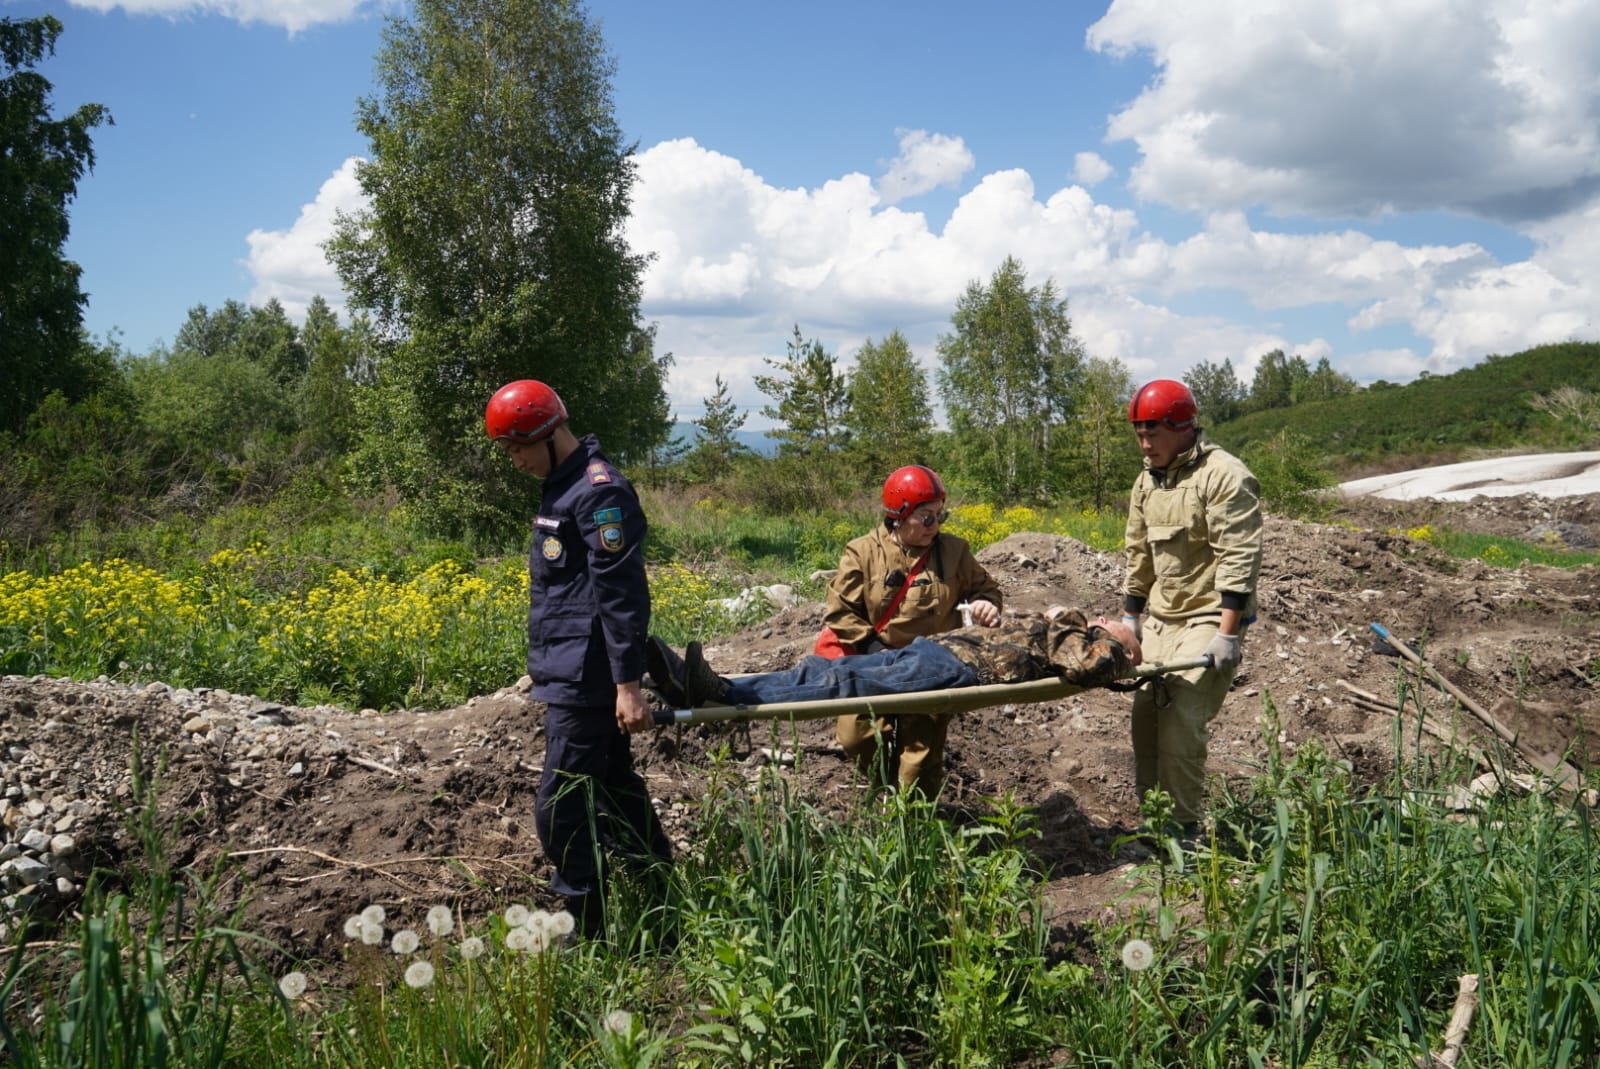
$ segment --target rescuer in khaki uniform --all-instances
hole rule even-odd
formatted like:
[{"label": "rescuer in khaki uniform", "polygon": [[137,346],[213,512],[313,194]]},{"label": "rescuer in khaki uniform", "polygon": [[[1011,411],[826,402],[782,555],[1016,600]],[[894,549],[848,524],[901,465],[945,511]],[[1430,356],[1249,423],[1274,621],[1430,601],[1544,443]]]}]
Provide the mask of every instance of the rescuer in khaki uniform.
[{"label": "rescuer in khaki uniform", "polygon": [[[905,647],[916,638],[930,636],[963,626],[962,605],[966,604],[974,624],[991,627],[1000,623],[1003,600],[1000,587],[974,556],[966,541],[941,530],[948,513],[945,488],[935,471],[922,465],[910,465],[895,470],[883,487],[883,524],[848,543],[828,591],[825,621],[849,652],[858,654]],[[950,714],[909,714],[876,719],[854,715],[838,718],[836,735],[841,746],[868,776],[881,771],[905,788],[915,788],[931,799],[943,786],[943,756]],[[881,767],[875,743],[880,736],[890,744],[886,767]]]},{"label": "rescuer in khaki uniform", "polygon": [[1204,817],[1208,725],[1220,709],[1239,665],[1246,628],[1254,619],[1262,550],[1262,522],[1257,479],[1240,461],[1208,440],[1197,423],[1197,407],[1191,392],[1181,381],[1155,380],[1138,389],[1129,405],[1129,416],[1147,464],[1132,489],[1125,537],[1127,572],[1124,588],[1124,619],[1140,637],[1146,662],[1161,664],[1211,656],[1213,666],[1172,674],[1136,693],[1131,714],[1136,787],[1139,798],[1158,785],[1174,798],[1173,818],[1191,835]]}]

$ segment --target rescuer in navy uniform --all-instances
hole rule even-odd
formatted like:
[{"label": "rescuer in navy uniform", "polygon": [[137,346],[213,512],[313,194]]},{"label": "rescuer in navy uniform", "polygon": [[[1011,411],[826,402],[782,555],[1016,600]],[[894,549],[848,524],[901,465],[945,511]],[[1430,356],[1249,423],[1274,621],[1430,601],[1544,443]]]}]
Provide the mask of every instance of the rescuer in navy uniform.
[{"label": "rescuer in navy uniform", "polygon": [[505,449],[518,469],[544,481],[529,557],[528,672],[533,684],[529,696],[546,704],[544,769],[536,803],[535,825],[543,850],[556,870],[551,889],[565,898],[582,934],[596,938],[604,932],[605,851],[642,867],[658,889],[672,853],[644,782],[635,769],[629,736],[655,726],[640,684],[652,606],[641,548],[648,523],[630,483],[607,461],[594,435],[577,438],[566,425],[567,412],[558,394],[543,382],[521,379],[501,387],[486,406],[487,435]]}]

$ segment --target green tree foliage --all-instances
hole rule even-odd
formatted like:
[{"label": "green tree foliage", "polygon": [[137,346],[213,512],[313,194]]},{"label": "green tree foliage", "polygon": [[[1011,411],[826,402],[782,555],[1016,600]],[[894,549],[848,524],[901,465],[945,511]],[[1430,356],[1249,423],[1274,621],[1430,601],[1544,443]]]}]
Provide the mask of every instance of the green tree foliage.
[{"label": "green tree foliage", "polygon": [[1218,439],[1236,452],[1288,429],[1315,442],[1324,455],[1350,466],[1383,457],[1413,456],[1421,463],[1446,463],[1460,458],[1465,449],[1522,447],[1531,451],[1572,449],[1575,444],[1568,427],[1528,403],[1533,396],[1564,386],[1600,393],[1600,342],[1570,342],[1538,347],[1510,356],[1492,356],[1479,364],[1445,375],[1421,376],[1407,384],[1375,383],[1354,393],[1280,409],[1249,413],[1216,429]]},{"label": "green tree foliage", "polygon": [[1290,407],[1294,402],[1296,389],[1299,384],[1310,378],[1310,369],[1302,356],[1290,358],[1280,349],[1265,354],[1258,363],[1249,393],[1248,406],[1251,411]]},{"label": "green tree foliage", "polygon": [[1239,381],[1230,360],[1224,359],[1219,365],[1203,361],[1191,368],[1183,377],[1194,395],[1203,425],[1211,426],[1233,419],[1242,412],[1247,395],[1245,388]]},{"label": "green tree foliage", "polygon": [[1253,443],[1242,451],[1240,458],[1256,476],[1260,486],[1263,508],[1275,514],[1315,520],[1327,513],[1330,503],[1317,492],[1331,485],[1336,481],[1327,468],[1322,450],[1311,439],[1288,430],[1281,430],[1271,438]]},{"label": "green tree foliage", "polygon": [[148,441],[124,399],[107,390],[75,403],[54,391],[36,407],[10,449],[0,450],[0,543],[20,547],[41,542],[58,531],[95,523],[110,528],[150,514],[147,496],[163,488]]},{"label": "green tree foliage", "polygon": [[30,412],[53,390],[72,400],[84,399],[105,383],[84,363],[93,353],[81,343],[82,308],[86,300],[79,287],[81,268],[63,255],[69,232],[68,206],[76,194],[78,181],[95,163],[90,131],[112,119],[102,104],[85,104],[63,120],[51,118],[51,83],[32,69],[53,51],[63,26],[55,17],[22,20],[0,19],[0,281],[0,403],[0,432],[21,431]]},{"label": "green tree foliage", "polygon": [[352,462],[365,481],[397,487],[418,515],[438,528],[465,529],[522,522],[538,488],[491,454],[480,427],[484,405],[495,389],[514,378],[539,378],[560,392],[578,433],[601,428],[607,452],[620,463],[641,459],[671,431],[662,390],[666,361],[654,358],[653,333],[638,322],[644,258],[629,251],[623,234],[634,178],[630,152],[613,117],[610,80],[614,68],[598,31],[575,5],[559,0],[417,0],[412,18],[388,23],[377,63],[378,94],[359,103],[357,123],[371,150],[357,173],[369,207],[341,218],[329,250],[355,307],[370,313],[381,347],[372,394],[356,408],[370,418]]},{"label": "green tree foliage", "polygon": [[1557,433],[1565,436],[1574,447],[1583,447],[1594,441],[1600,433],[1600,393],[1564,383],[1547,393],[1538,393],[1528,399],[1529,406],[1535,410],[1549,415],[1557,428]]},{"label": "green tree foliage", "polygon": [[778,453],[785,456],[815,457],[837,452],[848,442],[846,414],[849,398],[848,377],[838,368],[835,355],[826,351],[820,341],[805,339],[796,323],[784,361],[765,360],[778,373],[753,377],[757,388],[778,403],[762,407],[761,414],[779,422],[780,426],[769,433],[779,442]]},{"label": "green tree foliage", "polygon": [[850,436],[853,456],[861,470],[889,472],[905,464],[928,462],[933,422],[927,378],[904,336],[896,329],[879,343],[869,338],[858,351],[856,369],[850,376],[845,424]]},{"label": "green tree foliage", "polygon": [[1127,368],[1117,359],[1090,358],[1085,364],[1075,420],[1079,457],[1069,470],[1069,490],[1091,502],[1096,510],[1103,509],[1114,496],[1126,493],[1141,468],[1140,456],[1127,420],[1127,406],[1135,386]]},{"label": "green tree foliage", "polygon": [[688,458],[688,464],[694,477],[699,481],[715,481],[727,475],[736,459],[750,452],[737,438],[736,434],[746,422],[747,414],[737,411],[726,384],[719,373],[714,380],[716,389],[711,396],[703,398],[704,412],[694,423],[698,430],[698,438]]},{"label": "green tree foliage", "polygon": [[251,307],[230,298],[215,312],[210,312],[204,304],[194,306],[174,337],[173,350],[207,357],[228,354],[259,364],[274,382],[283,387],[296,386],[309,367],[309,357],[298,330],[275,297],[261,307]]},{"label": "green tree foliage", "polygon": [[232,490],[259,470],[280,468],[288,454],[288,442],[296,428],[290,396],[272,377],[267,367],[232,348],[211,356],[181,348],[168,353],[156,352],[129,362],[129,379],[140,420],[163,455],[223,490]]},{"label": "green tree foliage", "polygon": [[1058,296],[1053,279],[1038,287],[1029,287],[1023,264],[1009,256],[986,285],[970,282],[952,317],[952,331],[937,342],[941,365],[937,379],[952,430],[961,444],[961,469],[983,491],[999,501],[1049,501],[1064,482],[1064,469],[1070,455],[1060,433],[1073,415],[1075,394],[1082,378],[1081,343],[1072,335],[1066,299]]},{"label": "green tree foliage", "polygon": [[1325,355],[1304,380],[1295,383],[1293,401],[1298,404],[1331,399],[1356,392],[1360,388],[1353,378],[1334,369]]},{"label": "green tree foliage", "polygon": [[355,434],[353,396],[363,364],[362,357],[368,346],[362,329],[347,331],[340,327],[337,316],[319,294],[309,304],[305,322],[299,332],[298,344],[307,362],[306,370],[295,394],[294,403],[303,443],[314,458],[342,456],[353,444]]}]

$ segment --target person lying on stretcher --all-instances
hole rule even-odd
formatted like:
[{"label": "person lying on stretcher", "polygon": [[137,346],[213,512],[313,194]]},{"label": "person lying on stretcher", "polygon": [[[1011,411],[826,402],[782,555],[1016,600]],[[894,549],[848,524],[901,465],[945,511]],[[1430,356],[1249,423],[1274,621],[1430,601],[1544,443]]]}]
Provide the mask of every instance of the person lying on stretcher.
[{"label": "person lying on stretcher", "polygon": [[649,681],[663,700],[677,708],[695,708],[708,704],[748,706],[877,696],[1056,678],[1086,687],[1102,686],[1129,675],[1143,657],[1137,639],[1128,625],[1101,617],[1089,623],[1082,612],[1057,606],[1036,617],[1001,624],[997,627],[973,626],[914,640],[906,647],[835,659],[809,655],[789,670],[727,678],[720,676],[706,663],[700,642],[690,642],[682,657],[656,635],[647,641],[646,660]]}]

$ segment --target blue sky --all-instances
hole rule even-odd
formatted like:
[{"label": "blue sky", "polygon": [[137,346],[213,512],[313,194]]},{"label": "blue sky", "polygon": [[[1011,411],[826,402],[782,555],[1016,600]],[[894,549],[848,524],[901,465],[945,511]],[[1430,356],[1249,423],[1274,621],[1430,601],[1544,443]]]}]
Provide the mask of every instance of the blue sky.
[{"label": "blue sky", "polygon": [[[1247,382],[1261,354],[1276,348],[1330,362],[1362,382],[1445,372],[1543,342],[1600,339],[1600,10],[1589,0],[1114,0],[1016,0],[983,6],[934,0],[774,5],[727,1],[593,0],[588,6],[617,62],[615,115],[638,152],[631,243],[653,255],[643,309],[676,361],[668,387],[676,413],[694,419],[720,373],[755,430],[767,425],[751,376],[782,355],[795,323],[850,365],[861,343],[900,329],[929,369],[958,296],[1015,254],[1035,283],[1054,278],[1088,354],[1121,360],[1136,379],[1180,375],[1196,362],[1230,360]],[[351,163],[368,149],[352,124],[357,98],[369,94],[383,17],[406,7],[361,0],[0,0],[0,18],[55,13],[66,29],[42,71],[53,83],[56,115],[89,101],[107,104],[117,124],[96,134],[97,165],[74,202],[69,254],[83,266],[89,330],[139,353],[171,339],[193,305],[278,298],[296,319],[316,292],[342,308],[338,280],[320,253],[335,210],[361,206]]]}]

